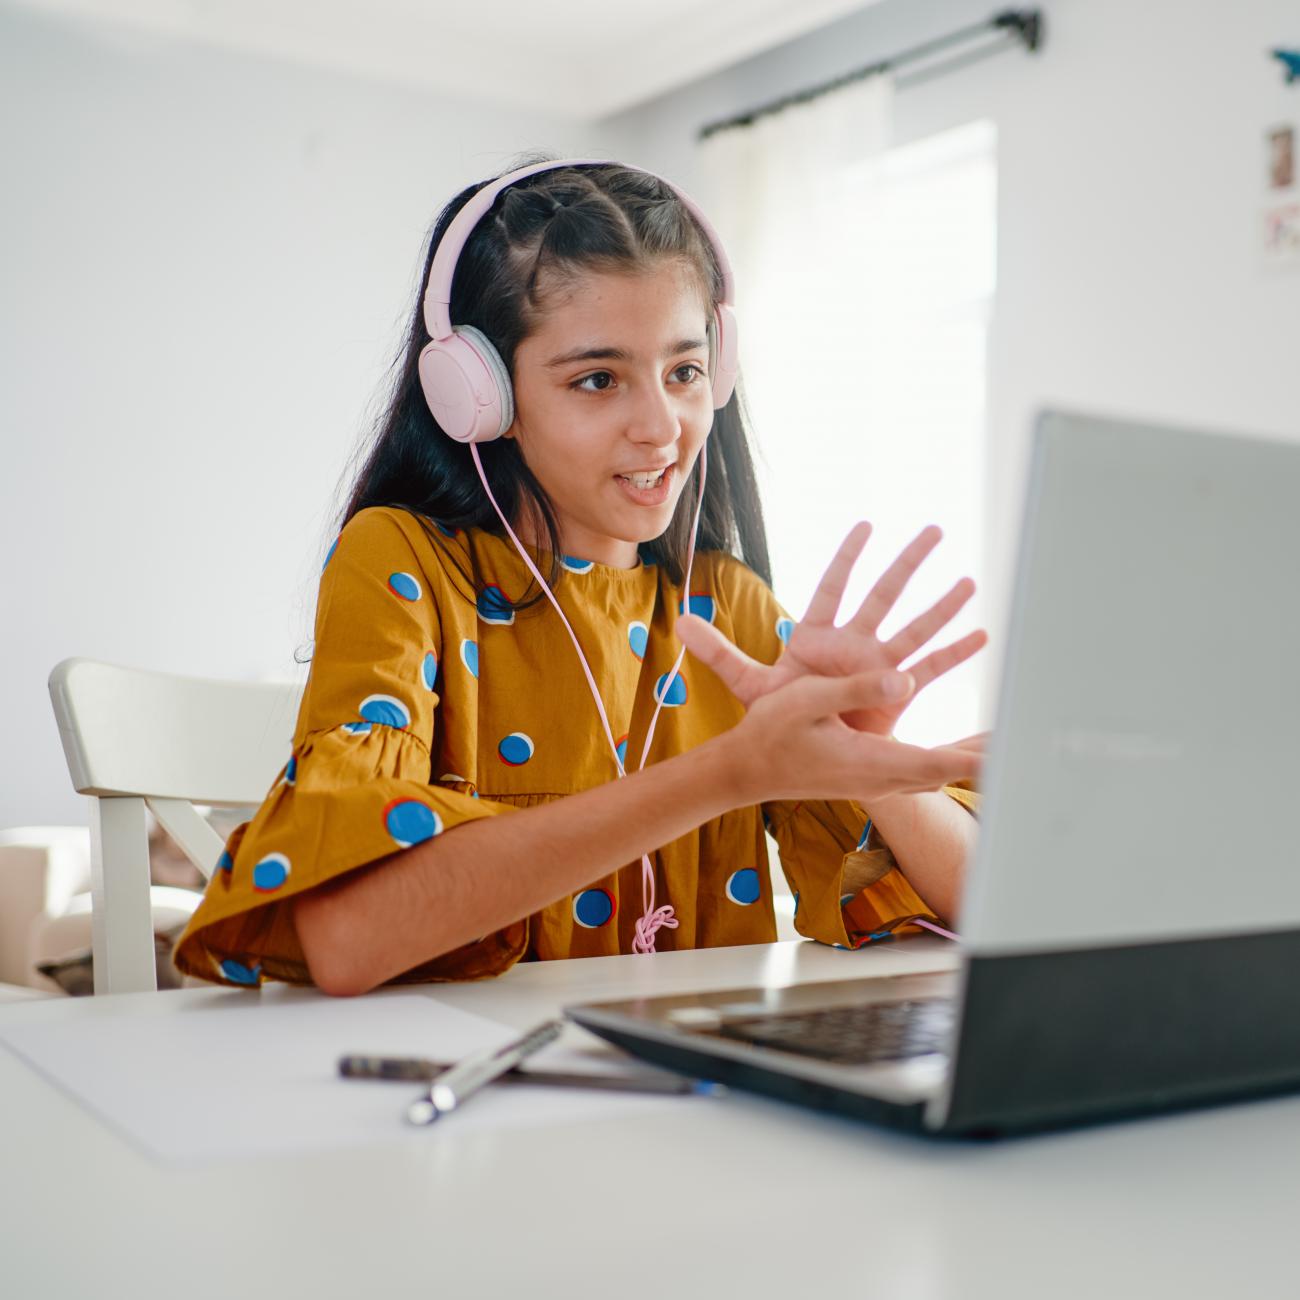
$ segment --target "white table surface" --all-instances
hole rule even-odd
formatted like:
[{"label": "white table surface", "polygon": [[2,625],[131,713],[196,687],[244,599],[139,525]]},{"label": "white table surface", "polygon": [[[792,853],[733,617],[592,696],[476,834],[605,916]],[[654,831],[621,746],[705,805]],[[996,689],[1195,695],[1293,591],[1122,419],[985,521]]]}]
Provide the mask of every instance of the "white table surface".
[{"label": "white table surface", "polygon": [[[903,1136],[743,1094],[686,1106],[680,1116],[458,1134],[453,1124],[386,1145],[169,1168],[137,1151],[8,1051],[0,1050],[0,1297],[126,1297],[561,1297],[883,1295],[903,1300],[1084,1296],[1257,1297],[1300,1294],[1300,1097],[993,1143],[945,1143]],[[952,959],[942,941],[925,938],[849,953],[803,942],[520,965],[498,980],[419,991],[522,1028],[582,998],[745,985],[768,973],[790,981],[835,979],[863,971],[940,969]],[[198,998],[318,998],[314,992],[271,987],[259,994],[213,989],[0,1005],[0,1027],[118,1012],[168,1016]]]}]

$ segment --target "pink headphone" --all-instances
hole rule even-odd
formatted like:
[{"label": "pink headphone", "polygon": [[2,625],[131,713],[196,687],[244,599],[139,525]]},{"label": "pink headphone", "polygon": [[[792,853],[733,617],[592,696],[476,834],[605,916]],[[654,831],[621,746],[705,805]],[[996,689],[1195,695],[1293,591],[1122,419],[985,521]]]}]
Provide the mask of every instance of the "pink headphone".
[{"label": "pink headphone", "polygon": [[[449,225],[434,255],[423,300],[424,321],[431,340],[422,350],[417,368],[428,407],[441,428],[458,443],[481,443],[501,437],[513,422],[515,408],[508,369],[494,346],[481,331],[470,325],[453,326],[450,321],[451,286],[458,258],[472,231],[502,190],[522,178],[545,170],[587,165],[606,165],[614,160],[562,159],[517,169],[484,186],[466,203]],[[670,187],[699,223],[710,242],[723,277],[723,301],[717,305],[710,330],[710,369],[714,410],[724,407],[732,394],[738,369],[733,274],[719,237],[693,200],[662,177],[655,177]]]},{"label": "pink headphone", "polygon": [[[467,444],[487,496],[520,555],[563,622],[577,651],[620,777],[627,775],[593,674],[571,625],[536,565],[531,560],[492,493],[476,445],[502,436],[514,420],[514,400],[507,366],[483,332],[469,325],[451,326],[449,309],[452,279],[459,255],[474,227],[503,189],[520,178],[548,169],[605,163],[612,160],[566,159],[520,168],[481,188],[451,221],[434,255],[423,302],[425,325],[431,337],[419,356],[419,375],[427,404],[439,426],[454,440]],[[681,191],[658,176],[676,194],[699,223],[712,245],[723,279],[723,301],[717,305],[709,329],[711,385],[714,410],[724,407],[732,395],[738,370],[733,275],[718,236],[697,206]],[[678,927],[671,905],[655,906],[654,872],[648,854],[642,857],[643,913],[636,923],[633,952],[654,953],[657,929]],[[644,767],[659,715],[686,653],[683,646],[657,697],[638,767]],[[704,495],[707,458],[701,449],[698,495],[682,592],[689,592],[697,529]]]}]

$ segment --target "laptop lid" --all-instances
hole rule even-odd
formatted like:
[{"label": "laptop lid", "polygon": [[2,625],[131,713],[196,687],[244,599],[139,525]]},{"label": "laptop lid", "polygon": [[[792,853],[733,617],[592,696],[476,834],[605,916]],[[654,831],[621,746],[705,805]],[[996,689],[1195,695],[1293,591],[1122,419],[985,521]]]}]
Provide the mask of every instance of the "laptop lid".
[{"label": "laptop lid", "polygon": [[1300,445],[1049,411],[1037,422],[995,728],[985,765],[981,836],[967,882],[960,925],[967,956],[964,1005],[949,1093],[932,1109],[931,1122],[952,1129],[1023,1127],[1296,1086],[1300,1077],[1300,854],[1295,808],[1300,786]]}]

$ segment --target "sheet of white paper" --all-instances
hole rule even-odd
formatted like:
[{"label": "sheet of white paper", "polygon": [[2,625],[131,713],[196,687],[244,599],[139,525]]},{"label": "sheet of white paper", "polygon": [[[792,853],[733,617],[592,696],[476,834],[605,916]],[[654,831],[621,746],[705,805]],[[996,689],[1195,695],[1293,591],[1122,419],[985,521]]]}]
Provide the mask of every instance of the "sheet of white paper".
[{"label": "sheet of white paper", "polygon": [[[412,1056],[448,1061],[519,1037],[515,1029],[416,994],[342,1000],[288,1000],[274,1006],[221,997],[162,1014],[142,1013],[138,1005],[77,1021],[12,1027],[0,1032],[0,1040],[126,1138],[158,1159],[187,1162],[396,1141],[426,1141],[491,1127],[575,1122],[701,1102],[695,1098],[621,1094],[566,1088],[489,1086],[453,1115],[421,1130],[405,1122],[406,1105],[420,1094],[420,1084],[340,1078],[337,1061],[344,1054]],[[627,1068],[571,1045],[571,1030],[528,1062],[538,1068],[610,1070]]]}]

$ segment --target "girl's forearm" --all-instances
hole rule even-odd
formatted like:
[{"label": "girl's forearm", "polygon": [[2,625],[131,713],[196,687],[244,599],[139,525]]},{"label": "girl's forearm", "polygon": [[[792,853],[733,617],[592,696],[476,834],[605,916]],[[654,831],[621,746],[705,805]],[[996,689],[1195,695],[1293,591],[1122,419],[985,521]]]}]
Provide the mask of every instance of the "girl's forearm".
[{"label": "girl's forearm", "polygon": [[973,849],[978,825],[975,817],[948,795],[936,791],[911,794],[899,794],[873,802],[867,810],[876,828],[893,853],[903,874],[943,922],[957,924],[966,863]]},{"label": "girl's forearm", "polygon": [[731,809],[755,801],[747,766],[739,761],[729,732],[688,751],[621,779],[535,807],[461,824],[431,839],[378,860],[294,899],[295,926],[314,982],[326,992],[349,995],[368,991],[391,977],[511,923],[666,844]]}]

